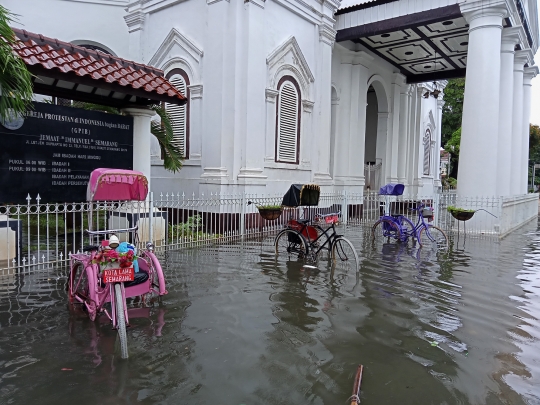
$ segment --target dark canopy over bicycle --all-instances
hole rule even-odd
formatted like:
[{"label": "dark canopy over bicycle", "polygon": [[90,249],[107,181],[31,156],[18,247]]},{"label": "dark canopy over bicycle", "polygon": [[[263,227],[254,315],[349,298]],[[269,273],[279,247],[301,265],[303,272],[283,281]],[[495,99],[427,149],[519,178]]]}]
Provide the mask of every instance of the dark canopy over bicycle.
[{"label": "dark canopy over bicycle", "polygon": [[311,206],[317,206],[319,202],[320,192],[320,187],[315,184],[293,184],[288,191],[283,197],[282,206],[288,207]]}]

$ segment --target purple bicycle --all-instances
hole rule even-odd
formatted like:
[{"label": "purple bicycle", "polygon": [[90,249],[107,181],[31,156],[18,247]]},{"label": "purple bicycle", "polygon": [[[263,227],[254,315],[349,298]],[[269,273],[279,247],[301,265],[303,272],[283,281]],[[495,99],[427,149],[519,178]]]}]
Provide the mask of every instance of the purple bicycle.
[{"label": "purple bicycle", "polygon": [[[416,207],[408,209],[417,213],[417,220],[416,225],[404,215],[387,212],[379,218],[372,228],[372,241],[393,239],[401,243],[406,243],[410,240],[414,242],[416,240],[420,246],[444,251],[449,249],[449,241],[445,232],[438,227],[429,223],[433,221],[434,215],[433,209],[420,202]],[[386,185],[381,189],[380,195],[402,195],[404,188],[400,183],[396,185]]]}]

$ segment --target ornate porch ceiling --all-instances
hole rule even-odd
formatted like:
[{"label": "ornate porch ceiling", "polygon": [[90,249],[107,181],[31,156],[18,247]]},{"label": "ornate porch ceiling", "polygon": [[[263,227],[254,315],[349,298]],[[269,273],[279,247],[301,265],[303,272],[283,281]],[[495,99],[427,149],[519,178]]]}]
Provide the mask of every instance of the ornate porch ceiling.
[{"label": "ornate porch ceiling", "polygon": [[468,45],[468,26],[457,4],[421,12],[340,30],[337,34],[337,42],[351,40],[364,46],[399,69],[409,83],[446,79],[465,76]]}]

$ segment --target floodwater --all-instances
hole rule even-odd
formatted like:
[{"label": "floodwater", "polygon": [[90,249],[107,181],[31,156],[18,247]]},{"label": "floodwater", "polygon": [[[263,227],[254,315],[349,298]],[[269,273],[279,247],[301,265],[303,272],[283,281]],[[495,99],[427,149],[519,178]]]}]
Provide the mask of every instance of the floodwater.
[{"label": "floodwater", "polygon": [[166,257],[169,294],[150,308],[140,308],[128,331],[130,359],[120,360],[115,333],[107,322],[92,322],[78,314],[70,314],[66,303],[65,274],[62,270],[0,278],[0,404],[227,404],[345,404],[352,393],[353,381],[358,364],[364,364],[361,398],[363,405],[412,404],[540,404],[540,229],[533,223],[502,240],[461,238],[450,255],[436,255],[393,244],[373,246],[363,238],[363,228],[350,228],[346,233],[357,247],[362,265],[359,274],[343,267],[330,271],[322,261],[317,271],[272,255],[270,239],[174,252]]}]

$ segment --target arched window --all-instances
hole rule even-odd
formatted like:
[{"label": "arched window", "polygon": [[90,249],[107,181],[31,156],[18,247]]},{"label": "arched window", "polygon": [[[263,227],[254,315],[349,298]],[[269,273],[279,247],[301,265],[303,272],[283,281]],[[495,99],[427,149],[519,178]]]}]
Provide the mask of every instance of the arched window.
[{"label": "arched window", "polygon": [[423,138],[424,151],[423,164],[423,174],[426,175],[430,175],[431,157],[431,133],[430,129],[427,129]]},{"label": "arched window", "polygon": [[284,76],[278,84],[278,96],[276,112],[276,162],[299,164],[300,131],[301,103],[301,95],[299,85],[293,77],[289,76]]},{"label": "arched window", "polygon": [[189,159],[189,149],[190,117],[190,110],[189,79],[185,71],[181,69],[174,69],[165,76],[181,93],[187,97],[187,103],[181,106],[180,105],[165,103],[165,107],[173,121],[174,141],[173,141],[179,148],[184,158]]}]

